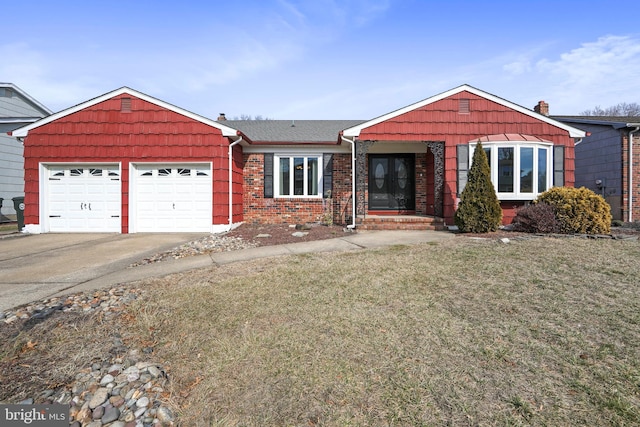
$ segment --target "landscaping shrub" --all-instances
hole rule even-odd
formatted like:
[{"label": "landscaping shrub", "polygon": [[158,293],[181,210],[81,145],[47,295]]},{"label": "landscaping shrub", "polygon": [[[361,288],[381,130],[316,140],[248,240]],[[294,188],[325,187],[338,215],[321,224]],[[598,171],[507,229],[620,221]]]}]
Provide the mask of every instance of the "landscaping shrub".
[{"label": "landscaping shrub", "polygon": [[490,178],[490,169],[486,155],[479,141],[474,153],[471,167],[469,171],[467,183],[460,197],[460,202],[454,216],[454,222],[461,232],[483,233],[497,230],[502,220],[502,210],[493,185]]},{"label": "landscaping shrub", "polygon": [[517,210],[516,215],[512,222],[513,230],[530,233],[556,233],[560,232],[560,227],[556,217],[555,209],[551,205],[544,203],[538,203],[525,206]]},{"label": "landscaping shrub", "polygon": [[539,195],[535,203],[544,203],[552,206],[555,210],[555,216],[560,228],[559,231],[563,233],[602,234],[609,234],[612,219],[609,204],[605,201],[603,197],[584,187],[577,188],[565,187],[555,187]]}]

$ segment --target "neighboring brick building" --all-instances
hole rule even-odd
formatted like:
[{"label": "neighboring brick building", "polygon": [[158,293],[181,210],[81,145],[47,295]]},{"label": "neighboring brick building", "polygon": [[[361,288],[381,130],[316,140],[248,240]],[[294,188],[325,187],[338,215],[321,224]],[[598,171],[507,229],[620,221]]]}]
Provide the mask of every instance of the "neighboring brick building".
[{"label": "neighboring brick building", "polygon": [[610,205],[613,218],[629,222],[640,221],[640,117],[557,116],[556,119],[570,125],[579,127],[589,133],[575,147],[576,187],[586,187],[603,196]]}]

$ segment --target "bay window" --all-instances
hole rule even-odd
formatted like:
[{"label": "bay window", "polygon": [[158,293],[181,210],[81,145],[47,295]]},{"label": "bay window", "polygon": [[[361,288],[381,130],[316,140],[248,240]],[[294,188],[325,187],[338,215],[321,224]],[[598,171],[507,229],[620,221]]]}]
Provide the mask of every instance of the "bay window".
[{"label": "bay window", "polygon": [[274,184],[276,191],[275,197],[320,197],[321,193],[322,171],[321,173],[322,155],[307,156],[301,155],[277,155],[274,156],[275,164]]},{"label": "bay window", "polygon": [[[495,188],[498,198],[502,200],[534,200],[538,194],[544,192],[552,186],[550,170],[552,162],[552,144],[536,143],[493,142],[483,144],[489,163],[491,174],[491,180]],[[471,162],[476,145],[471,143],[469,153],[469,162]]]}]

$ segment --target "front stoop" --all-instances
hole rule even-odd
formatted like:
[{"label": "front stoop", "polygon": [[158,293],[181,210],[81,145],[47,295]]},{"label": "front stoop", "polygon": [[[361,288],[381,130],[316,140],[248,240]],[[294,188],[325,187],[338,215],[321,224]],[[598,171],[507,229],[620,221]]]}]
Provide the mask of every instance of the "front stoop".
[{"label": "front stoop", "polygon": [[438,217],[428,216],[402,215],[368,215],[363,218],[357,218],[357,228],[363,230],[430,230],[441,231],[446,230],[443,219]]}]

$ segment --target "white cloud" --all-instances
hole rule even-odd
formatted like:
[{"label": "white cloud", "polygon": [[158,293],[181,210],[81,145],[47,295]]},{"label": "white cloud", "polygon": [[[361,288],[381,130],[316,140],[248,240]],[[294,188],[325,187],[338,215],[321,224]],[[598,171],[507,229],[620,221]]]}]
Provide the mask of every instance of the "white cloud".
[{"label": "white cloud", "polygon": [[95,81],[89,76],[74,76],[70,74],[65,74],[66,69],[64,65],[66,61],[59,58],[49,56],[33,48],[27,43],[20,42],[0,46],[0,56],[6,59],[0,63],[0,75],[2,79],[15,84],[35,99],[54,111],[70,106],[99,95],[101,92],[95,90]]},{"label": "white cloud", "polygon": [[[243,10],[242,20],[232,23],[224,13],[217,13],[206,20],[206,25],[181,27],[179,32],[159,30],[157,25],[142,26],[137,31],[114,31],[110,25],[99,25],[85,37],[78,38],[71,32],[61,32],[49,41],[34,33],[14,34],[4,45],[0,41],[0,54],[5,59],[0,64],[0,79],[15,83],[48,107],[57,111],[125,85],[205,115],[215,100],[224,98],[225,106],[231,99],[263,93],[275,105],[279,102],[278,86],[290,79],[298,79],[314,72],[319,75],[324,67],[336,67],[323,55],[356,26],[367,25],[382,15],[390,6],[390,0],[276,0]],[[309,90],[312,101],[302,103],[311,106],[317,103],[314,99],[323,97],[322,89]],[[271,114],[263,109],[254,114]],[[311,78],[307,78],[307,85],[313,85]],[[304,96],[297,93],[298,100]],[[229,13],[237,8],[229,8]]]},{"label": "white cloud", "polygon": [[559,114],[575,114],[598,105],[605,107],[624,102],[639,102],[640,82],[638,75],[640,68],[640,40],[630,36],[607,35],[594,42],[583,43],[580,47],[563,54],[556,60],[542,59],[536,63],[535,70],[542,78],[542,82],[547,84],[549,93],[557,99],[555,111]]},{"label": "white cloud", "polygon": [[236,84],[240,80],[276,69],[300,55],[304,47],[294,30],[279,28],[277,33],[263,27],[251,33],[242,28],[224,28],[214,25],[209,33],[200,34],[201,39],[197,43],[168,43],[161,49],[150,48],[141,42],[137,44],[128,41],[126,48],[118,40],[112,40],[110,44],[103,44],[88,40],[84,43],[80,42],[70,48],[64,46],[59,50],[39,48],[24,42],[0,45],[0,55],[8,60],[0,62],[0,75],[2,79],[16,84],[55,112],[122,86],[128,86],[171,102],[176,102],[195,92],[201,93]]},{"label": "white cloud", "polygon": [[572,85],[590,85],[596,82],[603,82],[603,79],[612,79],[621,74],[628,75],[632,73],[637,75],[640,62],[640,41],[627,36],[607,36],[599,38],[596,42],[585,43],[580,47],[560,55],[560,59],[556,61],[551,61],[547,59],[540,60],[536,65],[537,70],[541,72],[559,76],[563,82]]},{"label": "white cloud", "polygon": [[510,74],[515,75],[520,75],[525,73],[531,71],[532,67],[530,58],[522,57],[510,63],[503,66],[503,70]]},{"label": "white cloud", "polygon": [[354,6],[352,11],[356,25],[360,27],[367,25],[379,17],[387,11],[390,6],[390,0],[356,0],[355,2],[351,2]]}]

